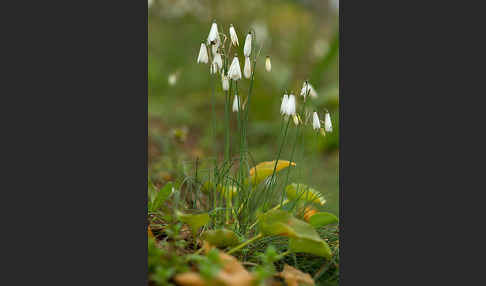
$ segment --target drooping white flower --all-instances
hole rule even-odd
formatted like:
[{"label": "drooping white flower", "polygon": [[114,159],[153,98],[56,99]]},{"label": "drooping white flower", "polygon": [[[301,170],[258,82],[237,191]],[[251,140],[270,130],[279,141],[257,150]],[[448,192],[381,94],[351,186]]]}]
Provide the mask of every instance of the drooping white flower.
[{"label": "drooping white flower", "polygon": [[251,53],[252,43],[252,37],[250,32],[249,32],[246,37],[244,47],[244,53],[245,57],[249,57]]},{"label": "drooping white flower", "polygon": [[238,57],[235,56],[230,66],[228,74],[229,78],[233,80],[240,80],[242,77],[241,70],[239,62]]},{"label": "drooping white flower", "polygon": [[229,30],[231,41],[232,43],[235,47],[240,45],[239,44],[238,38],[234,27],[231,23]]},{"label": "drooping white flower", "polygon": [[216,21],[214,21],[211,26],[209,34],[207,40],[208,45],[211,45],[209,44],[213,43],[219,46],[220,40],[220,38]]},{"label": "drooping white flower", "polygon": [[248,80],[251,76],[251,66],[250,59],[249,57],[245,57],[244,72],[245,79],[246,77]]},{"label": "drooping white flower", "polygon": [[326,132],[332,132],[332,124],[329,112],[328,111],[325,115],[324,126]]},{"label": "drooping white flower", "polygon": [[304,81],[303,86],[301,90],[301,91],[300,95],[304,97],[305,98],[310,91],[310,89],[309,85],[307,81]]},{"label": "drooping white flower", "polygon": [[197,60],[197,63],[208,63],[209,59],[208,60],[208,55],[206,47],[207,46],[203,43],[202,42],[199,53]]},{"label": "drooping white flower", "polygon": [[232,110],[234,112],[238,112],[239,108],[239,100],[238,95],[235,94],[233,103]]},{"label": "drooping white flower", "polygon": [[314,98],[317,97],[317,93],[311,84],[307,81],[305,81],[301,90],[301,94],[300,95],[304,97],[304,100],[306,96],[309,95]]},{"label": "drooping white flower", "polygon": [[281,107],[280,112],[281,114],[285,114],[286,112],[288,97],[287,93],[286,95],[285,93],[282,99]]},{"label": "drooping white flower", "polygon": [[223,64],[221,55],[218,53],[216,53],[213,59],[213,63],[217,65],[219,71],[222,68]]},{"label": "drooping white flower", "polygon": [[271,64],[270,57],[268,56],[266,57],[265,68],[267,72],[270,72],[271,70]]},{"label": "drooping white flower", "polygon": [[213,61],[210,66],[210,74],[216,74],[218,71],[218,65]]},{"label": "drooping white flower", "polygon": [[176,84],[177,80],[177,74],[175,73],[173,73],[169,75],[168,78],[168,83],[170,86],[174,86]]},{"label": "drooping white flower", "polygon": [[320,122],[317,112],[314,112],[313,115],[313,129],[316,130],[321,128]]},{"label": "drooping white flower", "polygon": [[285,114],[290,116],[294,115],[296,111],[296,107],[295,96],[292,94],[290,94],[287,101],[286,107]]},{"label": "drooping white flower", "polygon": [[221,73],[222,79],[222,87],[223,91],[228,91],[229,89],[229,80],[227,75],[224,75],[224,72]]}]

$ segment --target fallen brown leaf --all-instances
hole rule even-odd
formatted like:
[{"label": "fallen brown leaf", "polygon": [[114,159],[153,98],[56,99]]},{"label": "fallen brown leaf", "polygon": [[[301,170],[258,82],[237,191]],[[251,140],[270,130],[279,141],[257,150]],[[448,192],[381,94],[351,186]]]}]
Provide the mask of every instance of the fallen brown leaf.
[{"label": "fallen brown leaf", "polygon": [[286,264],[285,263],[283,271],[279,273],[279,276],[282,277],[289,286],[299,286],[300,282],[303,285],[315,285],[315,283],[311,276],[307,273],[304,273],[297,269]]},{"label": "fallen brown leaf", "polygon": [[[246,270],[242,264],[234,257],[223,252],[219,252],[219,256],[223,267],[214,279],[215,280],[209,282],[204,280],[199,273],[193,272],[188,272],[176,275],[174,279],[177,284],[181,286],[212,286],[216,285],[233,286],[253,286],[254,276]],[[209,243],[202,247],[210,248]]]},{"label": "fallen brown leaf", "polygon": [[187,273],[182,273],[175,276],[174,280],[178,285],[183,286],[206,286],[206,284],[205,280],[201,277],[199,273],[193,272],[185,272]]}]

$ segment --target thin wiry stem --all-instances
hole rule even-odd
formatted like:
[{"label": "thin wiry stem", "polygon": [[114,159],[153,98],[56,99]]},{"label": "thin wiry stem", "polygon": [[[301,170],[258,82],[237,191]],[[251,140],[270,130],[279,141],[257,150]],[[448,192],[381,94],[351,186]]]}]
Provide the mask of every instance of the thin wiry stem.
[{"label": "thin wiry stem", "polygon": [[288,129],[291,120],[290,117],[287,120],[287,124],[285,129],[283,138],[279,148],[279,153],[278,151],[277,159],[275,162],[274,167],[271,178],[269,184],[270,188],[269,186],[270,191],[273,189],[274,185],[274,181],[277,165],[280,158],[283,146],[284,145]]}]

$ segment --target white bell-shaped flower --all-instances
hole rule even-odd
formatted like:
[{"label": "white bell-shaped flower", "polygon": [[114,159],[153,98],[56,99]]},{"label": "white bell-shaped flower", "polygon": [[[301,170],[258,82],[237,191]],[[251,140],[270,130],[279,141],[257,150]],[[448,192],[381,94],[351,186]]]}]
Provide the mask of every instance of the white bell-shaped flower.
[{"label": "white bell-shaped flower", "polygon": [[249,57],[251,53],[252,43],[252,37],[251,33],[248,33],[246,37],[245,43],[244,46],[244,55],[245,57]]},{"label": "white bell-shaped flower", "polygon": [[230,38],[232,43],[235,47],[240,45],[239,44],[238,38],[234,27],[231,23],[229,30]]},{"label": "white bell-shaped flower", "polygon": [[232,109],[233,112],[238,112],[239,108],[239,100],[238,95],[235,95],[234,97]]},{"label": "white bell-shaped flower", "polygon": [[245,79],[246,77],[248,80],[251,76],[251,66],[250,59],[249,57],[245,57],[244,72]]},{"label": "white bell-shaped flower", "polygon": [[286,112],[288,97],[287,93],[286,95],[285,93],[282,99],[281,107],[280,112],[281,114],[285,114]]},{"label": "white bell-shaped flower", "polygon": [[240,80],[242,77],[241,70],[239,62],[238,57],[235,56],[230,66],[228,74],[229,78],[233,80]]},{"label": "white bell-shaped flower", "polygon": [[304,97],[304,100],[306,96],[309,95],[314,98],[317,97],[317,93],[311,84],[307,81],[305,81],[301,90],[301,94],[300,95]]},{"label": "white bell-shaped flower", "polygon": [[313,121],[312,125],[314,130],[317,130],[321,128],[320,122],[317,112],[314,112],[313,115]]},{"label": "white bell-shaped flower", "polygon": [[209,34],[207,39],[207,43],[210,45],[212,43],[219,45],[220,41],[220,38],[216,21],[214,21],[211,26]]},{"label": "white bell-shaped flower", "polygon": [[296,105],[295,96],[292,94],[290,94],[287,101],[286,107],[285,114],[291,116],[295,114],[296,110]]},{"label": "white bell-shaped flower", "polygon": [[222,79],[222,87],[223,91],[228,91],[229,89],[229,80],[227,75],[224,75],[224,72],[221,73]]},{"label": "white bell-shaped flower", "polygon": [[213,61],[210,66],[210,74],[216,74],[218,72],[218,68],[217,64]]},{"label": "white bell-shaped flower", "polygon": [[332,125],[331,118],[329,113],[328,111],[325,115],[324,126],[326,132],[332,132]]},{"label": "white bell-shaped flower", "polygon": [[267,72],[270,72],[271,70],[271,63],[270,58],[268,55],[266,58],[265,64],[265,68]]},{"label": "white bell-shaped flower", "polygon": [[199,53],[197,60],[197,63],[205,63],[207,64],[209,60],[208,57],[207,49],[205,44],[203,43],[202,42]]},{"label": "white bell-shaped flower", "polygon": [[220,54],[218,53],[217,52],[213,59],[213,63],[215,63],[218,68],[218,71],[222,68],[223,64],[222,58]]}]

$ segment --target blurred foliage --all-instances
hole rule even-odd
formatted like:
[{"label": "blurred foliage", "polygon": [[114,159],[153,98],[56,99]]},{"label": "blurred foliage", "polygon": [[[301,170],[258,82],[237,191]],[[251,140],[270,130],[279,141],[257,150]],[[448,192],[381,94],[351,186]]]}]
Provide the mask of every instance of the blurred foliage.
[{"label": "blurred foliage", "polygon": [[[240,44],[237,54],[242,55],[244,37],[251,26],[256,31],[257,43],[263,45],[256,69],[255,82],[249,117],[248,143],[253,159],[257,162],[274,160],[278,146],[277,134],[279,134],[281,117],[279,113],[281,98],[285,90],[291,90],[298,96],[304,80],[309,79],[319,96],[307,105],[322,112],[326,107],[331,113],[334,131],[321,138],[309,130],[304,134],[303,143],[305,148],[297,150],[305,155],[305,162],[297,162],[301,167],[299,171],[290,174],[290,181],[296,176],[325,194],[327,203],[324,209],[337,214],[339,209],[338,180],[339,150],[338,27],[338,16],[332,2],[315,0],[297,1],[271,0],[267,1],[179,0],[153,0],[149,10],[148,33],[149,37],[148,78],[149,108],[149,171],[154,183],[168,181],[182,172],[180,162],[194,161],[196,157],[205,158],[222,155],[223,129],[222,120],[217,120],[215,141],[211,132],[211,104],[212,92],[215,86],[215,110],[217,119],[224,116],[224,101],[220,80],[214,81],[209,74],[209,65],[196,64],[200,43],[206,39],[213,19],[226,31],[231,23],[235,26]],[[271,58],[272,72],[265,72],[264,64],[267,54]],[[248,92],[248,80],[239,82],[240,92]],[[292,146],[286,146],[283,152],[289,154]],[[291,140],[295,139],[295,132],[289,131]]]}]

